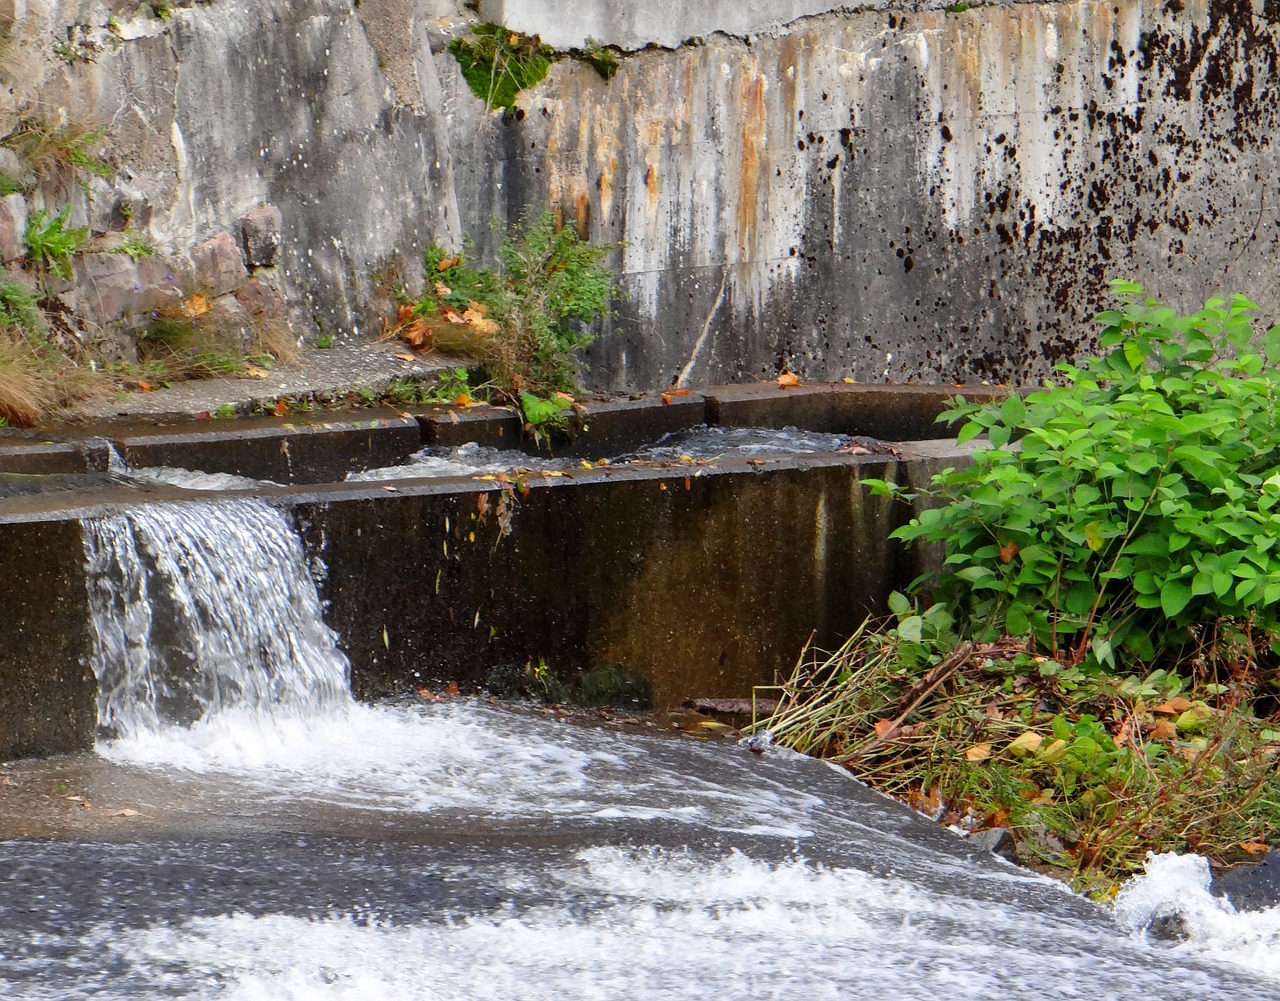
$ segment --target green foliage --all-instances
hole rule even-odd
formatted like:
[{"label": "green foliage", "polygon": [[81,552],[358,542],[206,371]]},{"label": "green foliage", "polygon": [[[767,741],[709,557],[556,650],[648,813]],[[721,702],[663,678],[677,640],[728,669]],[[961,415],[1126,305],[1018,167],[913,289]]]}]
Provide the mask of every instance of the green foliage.
[{"label": "green foliage", "polygon": [[23,188],[20,181],[6,174],[0,174],[0,197],[23,192]]},{"label": "green foliage", "polygon": [[[466,252],[454,255],[434,246],[426,252],[428,288],[423,298],[402,308],[401,334],[417,347],[430,346],[475,357],[484,367],[488,386],[501,400],[521,407],[528,422],[537,428],[554,422],[537,402],[524,411],[525,396],[545,403],[557,399],[555,394],[577,392],[577,351],[593,342],[596,335],[587,325],[605,316],[611,300],[621,292],[603,261],[615,245],[601,245],[582,240],[572,226],[557,227],[549,210],[536,215],[528,214],[502,238],[496,269],[479,268],[467,260]],[[567,404],[558,402],[557,415]]]},{"label": "green foliage", "polygon": [[961,442],[985,431],[993,447],[977,451],[972,465],[935,476],[931,493],[947,502],[895,533],[898,539],[946,542],[949,555],[934,594],[971,622],[978,636],[1022,635],[1055,658],[1094,667],[1175,658],[1196,640],[1194,625],[1229,620],[1243,633],[1280,647],[1280,435],[1275,414],[1280,381],[1280,327],[1269,330],[1259,350],[1248,299],[1215,300],[1186,318],[1154,300],[1141,298],[1141,287],[1120,283],[1115,287],[1125,306],[1100,314],[1102,357],[1060,369],[1066,384],[983,407],[960,402],[940,419],[964,419]]},{"label": "green foliage", "polygon": [[484,23],[474,26],[470,38],[453,38],[447,47],[457,60],[464,78],[475,95],[483,101],[489,110],[501,108],[513,111],[518,92],[536,85],[547,75],[555,55],[553,50],[543,45],[539,37],[512,31],[499,24]]},{"label": "green foliage", "polygon": [[316,346],[318,349],[327,350],[333,347],[335,340],[335,336],[331,333],[323,330],[318,336]]},{"label": "green foliage", "polygon": [[114,252],[122,254],[127,256],[136,263],[143,259],[154,255],[155,247],[145,235],[130,232],[125,234],[120,243],[114,248]]},{"label": "green foliage", "polygon": [[605,81],[611,80],[617,73],[620,65],[617,54],[614,50],[598,42],[593,38],[587,38],[585,48],[572,50],[571,55],[576,59],[589,63]]},{"label": "green foliage", "polygon": [[94,153],[93,148],[106,135],[105,127],[92,127],[75,122],[56,124],[40,119],[25,119],[0,142],[15,152],[28,171],[40,179],[60,183],[73,179],[86,188],[90,177],[110,177],[115,172],[111,164]]},{"label": "green foliage", "polygon": [[44,317],[33,292],[25,286],[17,282],[9,281],[0,281],[0,328],[17,330],[29,335],[40,335],[46,328]]},{"label": "green foliage", "polygon": [[30,215],[25,234],[28,260],[67,280],[73,277],[71,258],[82,246],[88,235],[88,227],[67,228],[70,211],[69,204],[57,215],[49,218],[45,209],[40,209]]},{"label": "green foliage", "polygon": [[1256,842],[1280,822],[1275,773],[1280,735],[1251,711],[1243,689],[1203,683],[1192,688],[1178,675],[1161,669],[1133,676],[1098,675],[1027,652],[1024,645],[1006,638],[988,644],[959,640],[944,605],[924,609],[895,594],[893,621],[865,623],[836,653],[808,652],[781,691],[777,712],[762,724],[779,744],[835,760],[881,791],[901,798],[953,825],[1007,827],[1015,834],[1020,857],[1064,868],[1080,888],[1106,889],[1141,866],[1148,851],[1198,850],[1221,860],[1239,859],[1241,842]]}]

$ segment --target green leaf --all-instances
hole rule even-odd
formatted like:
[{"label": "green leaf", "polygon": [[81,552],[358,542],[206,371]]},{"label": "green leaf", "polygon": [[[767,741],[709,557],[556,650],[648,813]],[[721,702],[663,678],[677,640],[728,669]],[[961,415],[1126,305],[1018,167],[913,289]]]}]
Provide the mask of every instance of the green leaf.
[{"label": "green leaf", "polygon": [[893,614],[900,617],[906,615],[912,608],[911,602],[901,593],[897,591],[892,591],[888,598],[888,607]]},{"label": "green leaf", "polygon": [[921,615],[911,615],[901,621],[897,627],[897,634],[900,640],[917,643],[922,640],[924,620]]},{"label": "green leaf", "polygon": [[1183,579],[1165,580],[1160,589],[1160,607],[1167,618],[1174,618],[1185,609],[1193,597],[1192,589]]}]

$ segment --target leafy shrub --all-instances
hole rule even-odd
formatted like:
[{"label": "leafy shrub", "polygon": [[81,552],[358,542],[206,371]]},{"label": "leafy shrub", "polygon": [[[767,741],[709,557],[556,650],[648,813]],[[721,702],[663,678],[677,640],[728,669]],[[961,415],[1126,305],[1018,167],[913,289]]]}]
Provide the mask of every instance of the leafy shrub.
[{"label": "leafy shrub", "polygon": [[25,241],[28,251],[28,260],[67,280],[71,280],[73,276],[71,259],[88,237],[88,227],[67,228],[70,206],[66,206],[55,217],[49,218],[45,209],[38,210],[29,217],[25,234]]},{"label": "leafy shrub", "polygon": [[1066,384],[983,407],[961,401],[940,419],[964,419],[961,442],[986,431],[993,447],[976,451],[972,465],[935,476],[930,493],[947,501],[896,532],[898,539],[946,542],[949,555],[933,594],[988,639],[1003,633],[1031,638],[1038,648],[1067,663],[1114,667],[1119,656],[1138,663],[1177,656],[1197,640],[1198,624],[1229,620],[1247,636],[1257,635],[1280,648],[1280,438],[1276,410],[1280,386],[1280,327],[1271,328],[1259,350],[1248,299],[1214,300],[1185,318],[1143,294],[1138,285],[1116,283],[1124,307],[1100,314],[1102,357],[1060,369]]},{"label": "leafy shrub", "polygon": [[398,332],[415,347],[431,347],[466,354],[481,362],[488,380],[486,388],[508,403],[519,407],[535,429],[547,421],[543,404],[552,405],[557,416],[572,402],[556,395],[577,392],[578,350],[594,342],[596,335],[587,325],[605,315],[611,300],[621,292],[603,262],[614,246],[583,241],[572,226],[557,227],[549,210],[536,215],[528,214],[502,238],[496,270],[477,267],[468,261],[465,253],[455,255],[435,246],[426,251],[428,290],[419,300],[402,304]]}]

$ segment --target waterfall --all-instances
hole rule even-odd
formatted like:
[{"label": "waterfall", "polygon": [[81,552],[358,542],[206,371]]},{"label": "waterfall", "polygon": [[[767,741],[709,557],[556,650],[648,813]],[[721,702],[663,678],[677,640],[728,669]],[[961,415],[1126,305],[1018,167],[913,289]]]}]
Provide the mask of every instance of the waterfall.
[{"label": "waterfall", "polygon": [[272,717],[307,717],[349,703],[349,663],[336,646],[336,634],[323,623],[319,598],[299,540],[283,513],[257,500],[240,499],[147,506],[86,520],[84,530],[90,609],[93,622],[92,668],[98,680],[98,724],[103,737],[124,737],[157,730],[166,725],[195,723],[231,709]]}]

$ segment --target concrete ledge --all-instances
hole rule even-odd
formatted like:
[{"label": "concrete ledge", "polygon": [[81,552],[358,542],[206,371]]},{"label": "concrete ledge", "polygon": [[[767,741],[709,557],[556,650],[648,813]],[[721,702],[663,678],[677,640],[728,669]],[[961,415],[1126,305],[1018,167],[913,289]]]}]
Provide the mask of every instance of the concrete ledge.
[{"label": "concrete ledge", "polygon": [[137,467],[171,466],[211,473],[226,473],[283,483],[319,483],[342,479],[350,472],[400,463],[422,446],[422,435],[418,422],[411,418],[374,418],[368,420],[304,424],[285,423],[270,419],[253,426],[239,421],[207,430],[138,434],[114,439],[117,448],[127,464]]},{"label": "concrete ledge", "polygon": [[935,421],[955,395],[964,395],[967,400],[979,402],[1003,398],[1016,390],[987,386],[880,385],[876,384],[815,384],[783,389],[772,383],[719,387],[706,391],[709,424],[779,428],[793,426],[818,432],[863,435],[884,440],[899,441],[950,437],[955,432]]},{"label": "concrete ledge", "polygon": [[84,451],[73,443],[58,441],[0,441],[0,473],[37,474],[60,474],[86,472],[89,468]]}]

